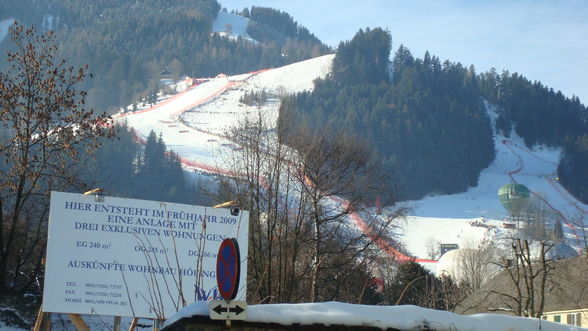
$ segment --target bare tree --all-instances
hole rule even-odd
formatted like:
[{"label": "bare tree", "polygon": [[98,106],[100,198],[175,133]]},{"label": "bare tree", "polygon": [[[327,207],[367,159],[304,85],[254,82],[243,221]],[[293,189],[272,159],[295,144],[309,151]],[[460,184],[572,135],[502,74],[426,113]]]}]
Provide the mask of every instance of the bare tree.
[{"label": "bare tree", "polygon": [[511,255],[502,257],[501,261],[501,265],[506,271],[509,281],[508,290],[491,290],[490,293],[494,293],[503,298],[504,303],[516,316],[541,317],[544,311],[546,294],[550,292],[551,283],[549,281],[554,269],[554,261],[547,258],[547,253],[554,246],[548,242],[544,240],[536,242],[536,249],[531,249],[528,240],[514,239],[511,246]]},{"label": "bare tree", "polygon": [[407,261],[403,262],[382,260],[379,269],[384,282],[384,289],[382,295],[382,304],[411,304],[429,308],[438,309],[453,310],[459,302],[464,299],[466,294],[450,276],[443,275],[437,277],[418,263],[414,261]]},{"label": "bare tree", "polygon": [[434,260],[438,260],[441,256],[441,253],[440,248],[441,242],[438,240],[432,237],[428,237],[425,241],[424,246],[425,244],[427,258]]},{"label": "bare tree", "polygon": [[80,155],[97,147],[97,138],[105,134],[101,126],[106,118],[95,116],[92,111],[84,108],[86,93],[76,88],[88,75],[85,68],[66,67],[65,61],[58,61],[54,58],[56,51],[53,32],[39,34],[33,29],[14,24],[10,29],[10,38],[14,46],[14,51],[7,51],[8,70],[0,74],[0,113],[2,138],[0,142],[0,218],[2,222],[0,229],[0,290],[21,289],[31,284],[40,270],[44,248],[46,223],[48,215],[48,199],[50,191],[83,184],[73,170],[76,161]]},{"label": "bare tree", "polygon": [[506,307],[517,316],[540,317],[543,313],[547,294],[551,292],[553,285],[552,279],[555,267],[554,259],[549,252],[554,246],[553,242],[549,241],[551,235],[547,229],[549,224],[554,224],[559,220],[559,216],[550,211],[538,194],[538,198],[534,198],[521,217],[524,225],[511,240],[510,247],[505,253],[501,254],[498,264],[506,273],[508,281],[508,286],[488,292],[499,296]]},{"label": "bare tree", "polygon": [[[241,124],[231,130],[231,139],[240,145],[221,163],[225,169],[229,168],[232,175],[222,180],[225,199],[238,201],[240,205],[250,211],[249,284],[249,300],[260,302],[288,302],[359,297],[366,281],[357,282],[352,276],[354,271],[364,273],[369,248],[377,236],[383,234],[397,214],[381,212],[367,212],[367,206],[376,202],[376,192],[384,193],[383,186],[389,183],[377,177],[377,167],[370,161],[368,149],[341,134],[310,134],[298,131],[296,138],[285,143],[283,131],[285,126],[282,121],[275,130],[273,125],[261,115],[254,120],[244,119]],[[365,231],[359,231],[353,220],[362,222]],[[349,295],[350,291],[358,291],[355,295]],[[358,286],[352,290],[348,286]]]},{"label": "bare tree", "polygon": [[248,270],[249,274],[248,297],[251,302],[290,302],[301,301],[304,291],[305,274],[310,270],[309,249],[310,229],[306,221],[307,201],[297,193],[294,187],[296,183],[288,169],[291,165],[288,160],[292,151],[279,140],[280,136],[270,129],[274,126],[262,114],[257,116],[245,118],[229,132],[230,139],[240,145],[227,155],[217,156],[221,168],[231,170],[227,177],[220,178],[221,197],[216,198],[220,201],[234,200],[242,207],[250,211],[249,242],[249,259]]},{"label": "bare tree", "polygon": [[498,273],[500,269],[496,266],[497,258],[499,251],[493,244],[487,241],[482,241],[476,245],[474,242],[465,242],[464,248],[457,250],[457,255],[455,281],[459,282],[460,286],[465,290],[467,294],[471,294],[478,289]]},{"label": "bare tree", "polygon": [[520,221],[522,221],[521,227],[519,230],[519,236],[523,236],[528,239],[537,240],[547,240],[551,235],[551,231],[548,230],[550,224],[554,224],[557,220],[561,218],[561,214],[557,214],[545,204],[545,198],[541,192],[535,192],[523,212],[519,216]]},{"label": "bare tree", "polygon": [[[310,300],[314,302],[320,297],[319,293],[320,283],[318,278],[329,256],[347,254],[351,261],[369,247],[373,238],[384,234],[392,219],[376,213],[366,213],[366,207],[373,204],[376,199],[376,194],[386,192],[386,186],[391,184],[381,172],[378,166],[373,160],[370,150],[367,146],[360,143],[356,137],[349,136],[341,132],[311,132],[300,130],[290,142],[297,153],[294,161],[294,177],[298,180],[302,194],[310,203],[309,214],[313,232],[313,257],[310,290]],[[350,217],[357,217],[360,213],[365,219],[369,218],[368,227],[376,232],[374,237],[362,232],[353,232],[348,226]],[[329,243],[338,243],[330,246]]]},{"label": "bare tree", "polygon": [[440,304],[437,308],[440,308],[449,311],[454,311],[458,305],[468,296],[467,290],[455,282],[452,278],[441,275],[438,277],[439,281],[439,290],[438,290],[440,298],[439,300]]},{"label": "bare tree", "polygon": [[[576,238],[575,238],[579,244],[584,255],[588,258],[588,227],[585,221],[586,217],[586,213],[581,208],[577,207],[578,211],[574,214],[568,218],[569,223],[574,227],[573,234]],[[562,235],[563,237],[563,231],[561,231]],[[561,222],[559,226],[561,227]]]}]

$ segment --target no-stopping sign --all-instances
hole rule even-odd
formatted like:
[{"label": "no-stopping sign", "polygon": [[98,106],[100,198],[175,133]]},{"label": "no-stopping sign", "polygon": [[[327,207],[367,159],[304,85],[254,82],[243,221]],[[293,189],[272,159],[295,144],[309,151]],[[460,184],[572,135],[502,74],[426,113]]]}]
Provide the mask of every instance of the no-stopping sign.
[{"label": "no-stopping sign", "polygon": [[219,292],[222,298],[226,300],[230,300],[234,299],[238,291],[240,272],[240,255],[238,243],[235,238],[227,238],[221,243],[217,257],[216,275]]}]

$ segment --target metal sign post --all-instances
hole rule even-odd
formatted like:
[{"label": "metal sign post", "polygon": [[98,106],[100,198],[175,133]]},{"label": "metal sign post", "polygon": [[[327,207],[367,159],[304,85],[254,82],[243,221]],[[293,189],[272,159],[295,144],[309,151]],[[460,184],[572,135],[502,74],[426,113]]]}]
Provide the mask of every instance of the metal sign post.
[{"label": "metal sign post", "polygon": [[229,300],[216,300],[210,302],[210,318],[214,320],[245,320],[247,317],[247,304],[245,301]]}]

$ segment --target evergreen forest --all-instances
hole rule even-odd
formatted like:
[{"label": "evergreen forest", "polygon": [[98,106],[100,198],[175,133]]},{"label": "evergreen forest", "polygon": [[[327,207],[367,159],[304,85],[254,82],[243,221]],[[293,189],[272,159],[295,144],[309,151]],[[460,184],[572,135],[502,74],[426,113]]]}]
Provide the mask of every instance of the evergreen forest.
[{"label": "evergreen forest", "polygon": [[381,179],[395,185],[402,199],[418,199],[430,194],[448,194],[465,191],[469,187],[476,185],[480,172],[492,162],[495,153],[491,124],[487,109],[491,104],[497,113],[496,128],[507,137],[514,131],[523,138],[529,147],[539,144],[551,147],[563,148],[563,161],[559,170],[562,183],[584,201],[588,201],[588,194],[582,184],[588,179],[587,110],[577,97],[567,98],[560,92],[531,81],[516,73],[503,72],[500,76],[494,71],[478,74],[473,66],[465,67],[461,64],[448,61],[441,62],[439,58],[426,52],[423,58],[416,58],[401,44],[390,61],[392,41],[390,33],[380,28],[359,30],[352,40],[339,44],[331,73],[326,79],[315,81],[315,90],[288,97],[282,105],[281,114],[282,118],[295,118],[292,122],[318,130],[325,127],[342,129],[363,138],[372,145],[390,175]]},{"label": "evergreen forest", "polygon": [[[86,81],[82,87],[88,92],[87,102],[93,108],[102,110],[118,108],[150,95],[157,90],[158,74],[164,70],[168,70],[179,78],[184,75],[195,77],[213,77],[221,73],[235,74],[284,65],[324,54],[331,51],[305,28],[299,25],[288,14],[269,8],[255,7],[243,11],[250,17],[248,32],[260,42],[239,39],[233,40],[212,32],[212,24],[222,6],[215,0],[181,1],[150,0],[138,2],[130,1],[105,1],[25,0],[0,3],[0,19],[13,18],[24,24],[55,30],[60,57],[65,58],[69,64],[79,66],[87,64],[94,77]],[[5,37],[0,49],[8,48],[11,42]],[[6,64],[0,61],[0,70]]]},{"label": "evergreen forest", "polygon": [[[282,115],[293,115],[296,123],[317,129],[324,126],[340,128],[363,138],[373,146],[389,175],[382,179],[394,185],[402,199],[417,199],[430,194],[449,194],[463,191],[476,184],[480,171],[489,165],[494,157],[492,131],[487,112],[488,104],[497,112],[496,128],[507,137],[514,131],[523,138],[529,147],[539,144],[563,149],[559,172],[561,183],[583,201],[588,201],[588,192],[582,186],[588,179],[588,144],[586,108],[577,97],[566,97],[561,93],[516,73],[490,71],[478,74],[474,67],[441,59],[426,52],[422,58],[415,57],[401,44],[392,55],[392,38],[389,32],[376,28],[360,30],[354,38],[339,44],[331,73],[326,79],[317,81],[315,90],[287,98],[282,105]],[[113,1],[24,0],[0,3],[1,19],[12,17],[20,21],[56,31],[59,55],[73,65],[88,65],[93,78],[86,80],[81,88],[88,91],[87,104],[96,109],[110,111],[154,94],[158,89],[158,73],[165,69],[180,77],[184,74],[197,77],[214,76],[220,73],[233,74],[288,64],[328,53],[330,49],[288,14],[274,9],[254,6],[235,13],[248,18],[247,32],[256,42],[240,39],[233,40],[212,32],[212,23],[222,8],[217,0],[177,1],[149,0],[144,3]],[[259,96],[246,96],[248,104],[258,102]],[[1,50],[11,46],[7,37],[0,45]]]},{"label": "evergreen forest", "polygon": [[130,198],[193,204],[197,202],[202,202],[206,199],[201,190],[200,180],[189,180],[181,165],[178,155],[167,148],[161,136],[157,136],[152,130],[144,143],[144,149],[137,140],[137,136],[133,130],[125,126],[118,126],[116,129],[117,135],[116,139],[108,138],[102,139],[101,145],[94,155],[85,159],[85,181],[106,190],[107,195]]}]

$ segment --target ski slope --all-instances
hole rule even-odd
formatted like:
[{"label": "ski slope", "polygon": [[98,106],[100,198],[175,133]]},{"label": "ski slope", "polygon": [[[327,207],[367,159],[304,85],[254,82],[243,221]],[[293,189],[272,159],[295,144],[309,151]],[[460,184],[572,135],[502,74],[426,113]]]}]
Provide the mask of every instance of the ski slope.
[{"label": "ski slope", "polygon": [[114,122],[125,123],[132,127],[140,138],[146,139],[151,130],[162,136],[167,146],[180,155],[184,164],[190,169],[206,171],[211,171],[214,161],[212,152],[235,147],[234,143],[225,138],[227,128],[238,123],[238,121],[248,116],[254,116],[261,111],[270,118],[277,119],[278,101],[276,97],[272,99],[263,107],[248,107],[238,102],[245,92],[265,90],[269,92],[293,93],[311,89],[313,80],[325,76],[334,55],[324,56],[271,70],[265,70],[228,77],[222,74],[216,77],[200,79],[201,83],[183,92],[161,100],[156,105],[133,112],[119,113],[113,116]]},{"label": "ski slope", "polygon": [[[494,135],[496,158],[489,167],[481,173],[477,186],[458,194],[427,197],[421,200],[406,202],[413,210],[396,232],[397,239],[403,243],[411,254],[422,260],[429,268],[434,269],[434,262],[426,262],[430,257],[430,246],[445,243],[456,243],[463,247],[474,247],[482,241],[492,241],[510,233],[502,226],[507,214],[498,201],[497,193],[500,186],[514,181],[526,185],[555,214],[563,216],[568,243],[579,249],[577,225],[573,225],[571,221],[582,217],[585,223],[588,207],[575,199],[558,182],[556,172],[561,150],[538,147],[531,149],[526,148],[521,138],[514,134],[509,137]],[[276,119],[279,106],[279,95],[313,89],[313,79],[324,77],[329,71],[334,55],[327,55],[286,66],[229,77],[222,75],[212,78],[199,79],[201,83],[179,94],[165,98],[152,107],[133,112],[117,114],[114,118],[119,122],[125,122],[136,130],[137,135],[144,140],[152,129],[157,135],[161,134],[167,146],[179,154],[186,169],[215,173],[213,154],[224,149],[238,148],[235,143],[225,139],[227,128],[247,116],[256,116],[260,111],[268,118]],[[270,95],[267,103],[259,107],[251,107],[240,103],[239,99],[246,93],[264,90]],[[496,115],[491,105],[486,105],[490,118],[494,122]],[[388,251],[384,244],[381,250]]]},{"label": "ski slope", "polygon": [[[502,237],[511,234],[502,227],[502,221],[508,217],[507,212],[498,201],[497,192],[502,185],[514,182],[527,186],[532,191],[532,198],[542,203],[547,211],[561,217],[568,243],[581,250],[579,223],[587,224],[588,208],[565,190],[557,181],[557,168],[561,153],[561,149],[551,149],[540,146],[530,149],[526,147],[523,140],[513,131],[510,138],[495,134],[494,141],[496,156],[492,164],[480,174],[478,185],[458,194],[427,197],[419,201],[411,201],[410,204],[413,208],[413,216],[409,221],[401,234],[407,238],[403,241],[411,252],[417,256],[427,253],[422,241],[436,241],[442,243],[456,243],[463,247],[471,247],[473,242]],[[493,124],[497,116],[491,106],[487,104],[488,112]],[[487,224],[487,227],[473,226],[469,230],[463,226],[468,223]]]}]

